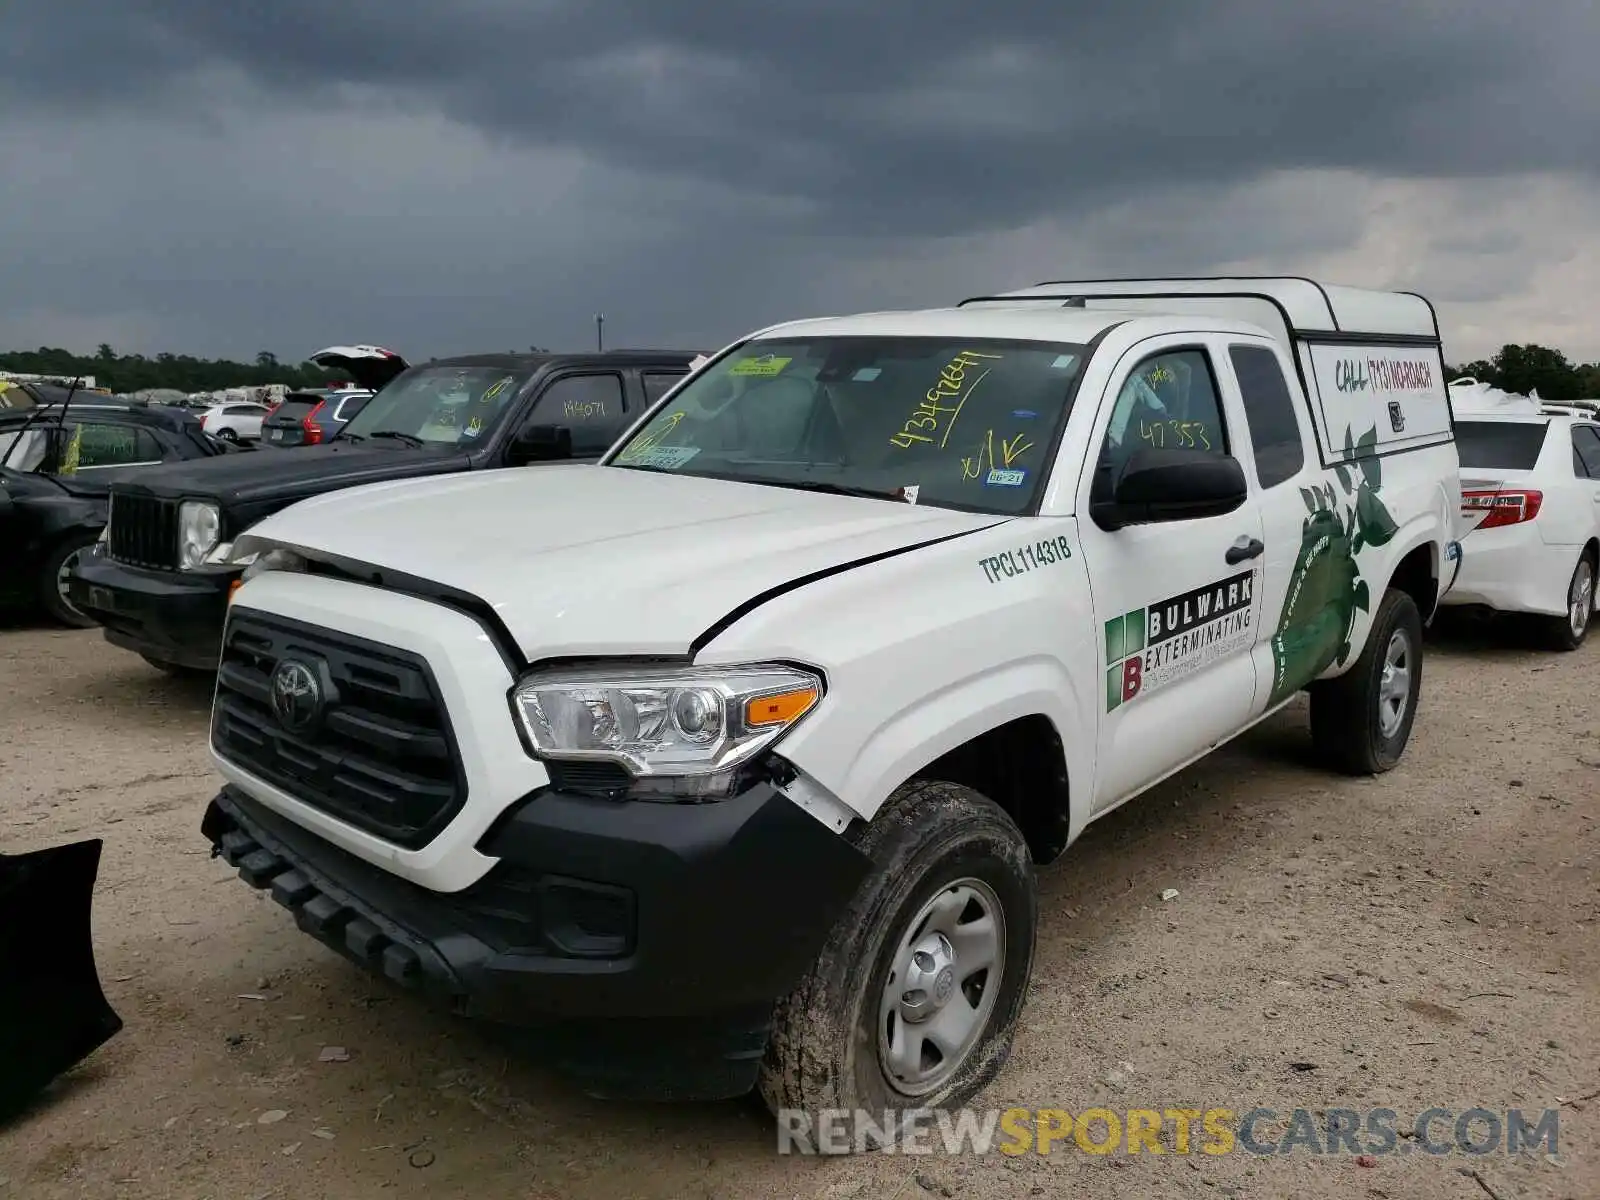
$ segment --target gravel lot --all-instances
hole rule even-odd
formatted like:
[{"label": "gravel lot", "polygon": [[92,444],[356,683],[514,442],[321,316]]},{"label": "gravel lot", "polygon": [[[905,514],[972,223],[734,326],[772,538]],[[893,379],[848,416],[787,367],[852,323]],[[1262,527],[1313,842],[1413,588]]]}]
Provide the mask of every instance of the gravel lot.
[{"label": "gravel lot", "polygon": [[[1394,1108],[1403,1131],[1426,1108],[1561,1109],[1559,1155],[1386,1156],[1365,1167],[1348,1156],[1093,1156],[1068,1148],[1045,1157],[873,1155],[834,1161],[776,1156],[773,1127],[755,1102],[681,1107],[617,1106],[588,1101],[484,1032],[430,1012],[297,933],[286,913],[209,857],[197,823],[216,782],[204,750],[209,689],[170,680],[88,632],[0,628],[0,768],[9,852],[98,835],[106,839],[94,924],[101,977],[127,1027],[23,1120],[0,1133],[0,1196],[55,1197],[477,1197],[880,1197],[1077,1195],[1436,1198],[1600,1197],[1600,641],[1573,655],[1542,654],[1498,635],[1460,634],[1432,646],[1418,726],[1403,766],[1377,781],[1333,778],[1308,765],[1304,710],[1296,707],[1099,824],[1043,880],[1042,930],[1034,985],[1013,1061],[980,1103],[1003,1107]],[[318,1061],[328,1046],[345,1048],[347,1061]]]}]

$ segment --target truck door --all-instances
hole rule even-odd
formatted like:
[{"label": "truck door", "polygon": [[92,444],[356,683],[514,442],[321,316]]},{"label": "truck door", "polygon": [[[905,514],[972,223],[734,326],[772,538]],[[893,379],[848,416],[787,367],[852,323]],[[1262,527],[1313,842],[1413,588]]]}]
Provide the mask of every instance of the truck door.
[{"label": "truck door", "polygon": [[1104,684],[1094,805],[1097,811],[1111,807],[1229,737],[1247,723],[1255,706],[1256,678],[1252,655],[1260,612],[1262,524],[1255,498],[1225,516],[1170,520],[1107,531],[1095,524],[1088,505],[1097,486],[1104,488],[1133,452],[1143,446],[1189,448],[1223,454],[1233,453],[1242,419],[1236,400],[1220,385],[1211,347],[1192,337],[1149,339],[1128,352],[1113,371],[1090,445],[1099,447],[1097,461],[1085,466],[1078,499],[1080,538],[1091,585]]},{"label": "truck door", "polygon": [[1261,591],[1262,618],[1253,650],[1259,683],[1253,716],[1259,716],[1291,698],[1329,668],[1342,654],[1360,595],[1347,516],[1356,503],[1359,467],[1327,470],[1306,446],[1314,444],[1310,412],[1290,387],[1288,359],[1272,341],[1229,336],[1226,363],[1244,411],[1237,452],[1260,497],[1265,549]]}]

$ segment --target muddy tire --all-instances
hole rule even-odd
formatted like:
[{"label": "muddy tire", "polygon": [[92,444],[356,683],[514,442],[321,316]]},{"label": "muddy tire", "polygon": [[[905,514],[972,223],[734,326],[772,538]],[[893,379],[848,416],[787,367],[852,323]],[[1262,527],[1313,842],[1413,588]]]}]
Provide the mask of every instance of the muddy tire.
[{"label": "muddy tire", "polygon": [[1564,616],[1543,618],[1545,639],[1552,649],[1560,651],[1574,651],[1581,647],[1587,637],[1596,610],[1597,566],[1595,552],[1587,548],[1576,564],[1567,593],[1568,613]]},{"label": "muddy tire", "polygon": [[78,556],[92,548],[98,539],[98,535],[84,535],[80,534],[67,539],[55,547],[46,558],[37,581],[37,595],[40,606],[56,622],[74,628],[93,628],[99,623],[77,608],[66,593],[66,578],[71,564]]},{"label": "muddy tire", "polygon": [[1413,598],[1393,588],[1386,590],[1359,658],[1342,676],[1314,683],[1310,689],[1312,742],[1318,754],[1333,769],[1352,775],[1376,775],[1392,769],[1401,759],[1413,725],[1421,690],[1423,649],[1421,618]]},{"label": "muddy tire", "polygon": [[851,1128],[848,1147],[810,1143],[821,1151],[866,1149],[893,1140],[906,1112],[962,1105],[996,1075],[1007,1059],[1031,974],[1038,905],[1032,858],[1017,825],[995,803],[969,788],[943,782],[914,782],[901,787],[862,831],[858,845],[875,863],[807,976],[777,1010],[775,1028],[757,1086],[767,1106],[792,1130],[797,1126],[779,1110],[800,1110],[814,1124],[823,1109],[865,1110],[887,1138],[869,1128],[862,1146]]}]

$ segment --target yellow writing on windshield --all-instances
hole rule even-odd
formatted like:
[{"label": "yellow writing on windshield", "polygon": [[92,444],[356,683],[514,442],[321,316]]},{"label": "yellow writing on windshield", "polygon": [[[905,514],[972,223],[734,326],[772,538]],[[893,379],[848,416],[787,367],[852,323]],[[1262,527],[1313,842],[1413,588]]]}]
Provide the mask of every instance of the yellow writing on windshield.
[{"label": "yellow writing on windshield", "polygon": [[1205,421],[1183,421],[1170,419],[1151,421],[1140,420],[1140,438],[1158,448],[1164,447],[1213,449]]},{"label": "yellow writing on windshield", "polygon": [[513,376],[505,376],[496,382],[483,393],[480,402],[486,402],[492,399],[501,393],[512,380]]},{"label": "yellow writing on windshield", "polygon": [[997,459],[994,431],[987,431],[974,456],[964,457],[961,461],[963,479],[978,478],[995,469],[1008,469],[1035,444],[1027,441],[1025,435],[1020,434],[999,440],[999,455]]},{"label": "yellow writing on windshield", "polygon": [[730,375],[770,378],[779,375],[793,359],[789,357],[777,357],[770,354],[741,359],[728,370]]},{"label": "yellow writing on windshield", "polygon": [[[910,448],[916,445],[937,443],[942,449],[947,443],[962,408],[992,368],[985,366],[985,360],[999,360],[1001,355],[964,350],[942,368],[934,386],[928,389],[922,401],[907,419],[900,431],[890,437],[890,444],[900,448]],[[980,367],[984,368],[969,380],[969,374]]]},{"label": "yellow writing on windshield", "polygon": [[664,419],[660,426],[643,434],[627,446],[618,457],[618,461],[632,461],[641,457],[657,445],[662,439],[675,430],[686,415],[681,410],[671,414]]}]

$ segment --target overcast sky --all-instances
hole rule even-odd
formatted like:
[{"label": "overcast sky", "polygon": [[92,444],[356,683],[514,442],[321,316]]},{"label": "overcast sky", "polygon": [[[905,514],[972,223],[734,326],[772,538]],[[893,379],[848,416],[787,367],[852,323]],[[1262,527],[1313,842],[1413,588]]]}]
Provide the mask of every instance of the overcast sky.
[{"label": "overcast sky", "polygon": [[715,348],[765,322],[826,313],[937,304],[1051,278],[1227,272],[1311,274],[1334,282],[1421,290],[1439,303],[1452,362],[1490,353],[1506,340],[1546,342],[1583,361],[1600,358],[1600,57],[1600,5],[1591,0],[1251,0],[1070,2],[577,0],[0,0],[0,348],[56,346],[298,359],[329,342],[376,341],[412,356],[594,343],[593,313],[605,311],[607,344]]}]

